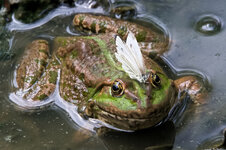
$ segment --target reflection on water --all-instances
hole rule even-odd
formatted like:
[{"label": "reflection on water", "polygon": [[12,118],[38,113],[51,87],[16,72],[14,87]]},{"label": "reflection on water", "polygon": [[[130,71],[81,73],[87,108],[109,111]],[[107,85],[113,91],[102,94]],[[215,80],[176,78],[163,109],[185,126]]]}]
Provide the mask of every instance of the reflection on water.
[{"label": "reflection on water", "polygon": [[[184,0],[169,0],[162,2],[152,1],[142,1],[132,2],[136,8],[136,13],[138,17],[146,17],[155,16],[168,28],[172,41],[169,52],[165,53],[164,56],[179,71],[186,69],[194,70],[198,70],[203,73],[209,78],[212,88],[207,100],[207,104],[195,108],[191,104],[186,110],[180,122],[176,124],[176,134],[174,144],[174,149],[194,149],[207,142],[211,139],[221,141],[222,131],[226,124],[226,113],[225,106],[226,92],[225,78],[226,72],[225,68],[226,58],[226,53],[225,49],[226,45],[226,34],[223,26],[226,19],[225,10],[226,1],[222,0],[215,1],[207,0],[192,0],[188,1]],[[81,5],[75,8],[68,8],[64,6],[51,12],[44,18],[30,25],[26,25],[15,21],[8,25],[9,31],[1,31],[1,54],[0,67],[0,128],[0,149],[91,149],[110,149],[114,146],[109,141],[110,138],[103,139],[93,136],[92,138],[84,139],[84,143],[78,143],[80,137],[76,136],[79,127],[73,124],[65,112],[54,106],[38,112],[25,112],[17,109],[8,99],[8,95],[11,90],[11,83],[16,63],[23,54],[23,50],[26,44],[36,38],[42,37],[49,40],[56,36],[70,35],[70,24],[65,24],[65,22],[71,22],[74,13],[79,12],[92,12],[104,14],[108,14],[107,10],[100,7],[96,9],[91,9],[85,5]],[[201,19],[201,29],[208,31],[218,31],[206,36],[198,32],[195,26]],[[121,146],[122,149],[132,149],[127,144],[126,140],[121,140],[125,142]],[[111,8],[117,7],[116,2],[112,0]],[[168,136],[175,129],[169,129],[170,132],[165,131]],[[212,17],[212,20],[205,20],[206,15]],[[142,144],[142,137],[138,143]],[[113,135],[113,139],[118,136]],[[123,3],[122,0],[118,5]],[[120,143],[116,143],[118,144],[120,149]]]},{"label": "reflection on water", "polygon": [[149,150],[156,149],[163,149],[167,150],[168,149],[172,149],[175,138],[175,127],[173,123],[171,122],[167,122],[155,128],[147,129],[135,132],[130,133],[122,132],[115,132],[117,131],[108,132],[108,134],[105,134],[99,137],[105,143],[107,148],[110,150],[122,149],[122,150],[126,149],[133,150],[138,150],[151,149]]}]

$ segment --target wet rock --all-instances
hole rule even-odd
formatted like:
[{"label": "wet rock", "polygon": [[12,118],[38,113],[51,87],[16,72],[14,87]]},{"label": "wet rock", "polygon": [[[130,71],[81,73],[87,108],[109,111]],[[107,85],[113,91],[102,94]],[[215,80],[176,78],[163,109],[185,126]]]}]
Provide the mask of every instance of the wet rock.
[{"label": "wet rock", "polygon": [[135,16],[136,16],[137,12],[136,7],[132,5],[130,6],[122,6],[116,7],[111,9],[110,14],[114,17],[120,19],[126,19],[131,18]]},{"label": "wet rock", "polygon": [[136,2],[130,1],[116,1],[113,3],[112,4],[110,12],[111,16],[119,19],[129,19],[135,17],[137,14],[137,6]]},{"label": "wet rock", "polygon": [[30,23],[35,21],[40,18],[44,16],[51,10],[54,8],[55,8],[60,4],[60,0],[18,0],[6,0],[2,1],[0,12],[0,25],[3,25],[7,22],[11,21],[11,15],[14,14],[15,14],[15,18],[25,23]]},{"label": "wet rock", "polygon": [[13,5],[15,10],[14,14],[16,19],[20,20],[25,23],[30,23],[35,21],[43,17],[51,10],[55,8],[59,5],[59,1],[57,0],[35,0],[31,1],[27,0],[20,0],[18,4],[17,5]]},{"label": "wet rock", "polygon": [[14,58],[15,54],[13,53],[8,52],[0,51],[0,63],[1,61],[12,60],[10,59]]},{"label": "wet rock", "polygon": [[7,8],[3,7],[0,9],[0,26],[6,25],[4,24],[9,20],[7,16],[8,11]]},{"label": "wet rock", "polygon": [[105,0],[31,0],[4,0],[1,5],[0,16],[0,25],[3,24],[3,25],[8,21],[10,21],[11,15],[14,14],[15,18],[20,21],[24,23],[30,23],[34,22],[48,14],[50,11],[62,5],[69,7],[76,7],[77,3],[79,5],[83,5],[91,9],[95,9],[100,7],[106,10],[109,8],[109,1]]}]

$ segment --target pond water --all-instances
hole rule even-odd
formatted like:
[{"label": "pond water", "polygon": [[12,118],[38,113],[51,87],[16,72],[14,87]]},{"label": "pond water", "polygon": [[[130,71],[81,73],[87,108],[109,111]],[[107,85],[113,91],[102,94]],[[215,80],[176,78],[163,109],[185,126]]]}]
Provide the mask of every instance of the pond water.
[{"label": "pond water", "polygon": [[[170,36],[171,44],[168,52],[163,55],[166,61],[173,66],[176,71],[192,70],[206,76],[211,86],[211,89],[205,105],[196,107],[189,105],[181,118],[174,126],[170,123],[157,128],[155,131],[145,132],[141,132],[130,136],[140,137],[139,140],[133,139],[129,140],[123,135],[113,135],[103,138],[95,136],[83,142],[77,131],[81,128],[74,123],[66,113],[56,106],[51,106],[50,108],[34,112],[30,111],[22,110],[9,101],[9,94],[12,89],[14,71],[18,61],[22,55],[26,44],[34,39],[42,37],[48,39],[52,39],[57,36],[71,35],[70,27],[73,14],[81,12],[87,12],[104,14],[108,15],[108,8],[102,7],[90,9],[88,4],[77,5],[76,9],[63,6],[52,11],[45,17],[32,24],[23,24],[14,19],[5,29],[1,34],[1,51],[5,52],[4,56],[0,57],[0,123],[0,149],[19,149],[23,150],[30,149],[55,149],[64,150],[75,149],[96,149],[100,150],[113,149],[143,149],[147,143],[157,143],[161,145],[172,143],[174,144],[173,149],[202,149],[220,143],[223,139],[223,130],[226,126],[226,101],[226,85],[225,78],[226,72],[225,68],[226,60],[226,33],[224,27],[224,23],[226,19],[225,7],[226,1],[222,0],[215,1],[207,0],[187,0],[148,1],[117,1],[111,0],[111,7],[115,7],[123,4],[136,6],[137,13],[137,17],[156,21],[168,31]],[[123,139],[118,142],[117,139]]]}]

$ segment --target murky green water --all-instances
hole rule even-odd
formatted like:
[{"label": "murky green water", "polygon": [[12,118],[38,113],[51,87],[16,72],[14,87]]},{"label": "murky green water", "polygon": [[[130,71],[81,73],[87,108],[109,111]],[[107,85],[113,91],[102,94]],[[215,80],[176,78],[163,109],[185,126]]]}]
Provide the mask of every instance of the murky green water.
[{"label": "murky green water", "polygon": [[[205,145],[210,145],[211,141],[219,142],[222,138],[222,132],[226,125],[226,100],[226,84],[225,80],[226,72],[225,68],[226,60],[226,34],[224,24],[226,17],[225,9],[226,1],[222,0],[215,1],[209,0],[188,0],[146,1],[129,1],[137,6],[137,13],[138,17],[151,19],[156,18],[162,26],[166,27],[170,34],[172,41],[168,52],[163,55],[174,67],[178,72],[187,69],[202,73],[208,78],[211,86],[211,90],[207,99],[207,104],[195,108],[190,104],[180,120],[174,127],[170,122],[152,131],[139,132],[129,138],[122,133],[122,135],[111,135],[99,138],[95,136],[83,142],[79,142],[81,138],[77,133],[78,127],[65,112],[55,106],[36,112],[28,112],[20,109],[10,102],[8,97],[12,87],[12,81],[14,70],[18,60],[22,56],[25,45],[34,39],[42,37],[42,38],[51,39],[56,36],[70,35],[70,27],[72,18],[74,13],[83,12],[89,12],[107,14],[108,9],[100,7],[93,9],[89,9],[88,5],[80,5],[75,8],[70,8],[62,7],[53,11],[44,18],[30,25],[25,25],[15,21],[8,25],[6,30],[1,32],[1,51],[10,52],[11,55],[1,57],[0,64],[0,135],[0,149],[6,150],[15,149],[24,150],[57,149],[61,150],[78,149],[96,149],[100,150],[113,149],[142,149],[148,145],[166,145],[170,143],[174,143],[173,149],[190,149],[205,148]],[[216,29],[213,22],[220,22],[220,30],[217,26],[217,31],[209,34],[210,31]],[[112,0],[112,6],[123,4]],[[206,15],[211,18],[215,18],[215,21],[205,20]],[[204,20],[202,25],[196,23],[203,19]],[[205,29],[207,33],[199,31]],[[124,4],[128,4],[127,0]]]}]

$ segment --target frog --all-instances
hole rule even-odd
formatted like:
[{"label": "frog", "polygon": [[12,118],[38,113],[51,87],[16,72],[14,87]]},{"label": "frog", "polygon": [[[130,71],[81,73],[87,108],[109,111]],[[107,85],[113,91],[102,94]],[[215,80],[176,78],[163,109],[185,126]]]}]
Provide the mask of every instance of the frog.
[{"label": "frog", "polygon": [[[77,112],[84,118],[94,118],[117,129],[135,131],[144,129],[156,126],[168,117],[169,113],[177,103],[183,101],[185,96],[189,96],[192,101],[198,105],[204,102],[207,91],[204,85],[204,79],[195,75],[186,75],[173,79],[167,74],[162,65],[150,56],[158,57],[160,60],[162,54],[168,51],[169,43],[169,38],[150,28],[134,22],[113,18],[107,16],[92,14],[76,14],[72,22],[74,29],[79,31],[85,35],[55,37],[52,41],[47,39],[37,39],[31,42],[25,49],[25,53],[22,57],[15,71],[16,88],[15,92],[17,96],[21,97],[23,101],[28,102],[32,105],[39,103],[42,105],[46,105],[45,101],[48,101],[54,95],[58,93],[59,97],[54,97],[53,101],[60,97],[64,101],[78,107]],[[130,63],[126,63],[124,58],[131,54]],[[124,49],[135,50],[135,52],[130,53],[126,53]]]}]

